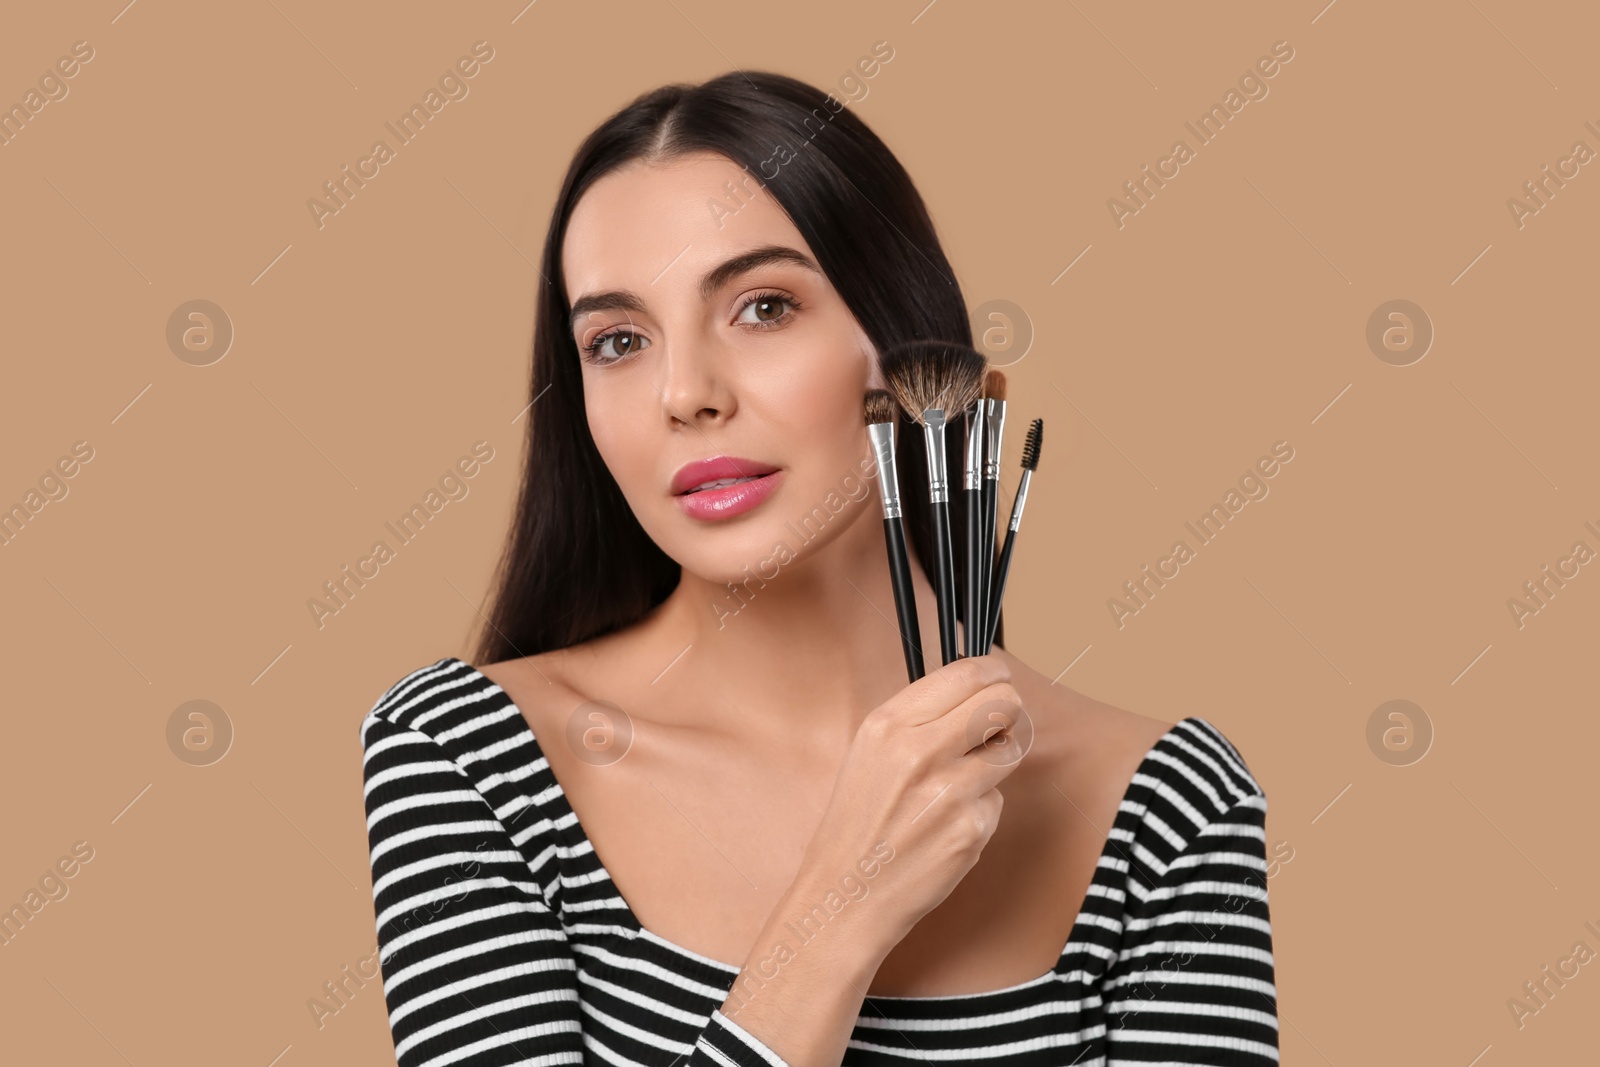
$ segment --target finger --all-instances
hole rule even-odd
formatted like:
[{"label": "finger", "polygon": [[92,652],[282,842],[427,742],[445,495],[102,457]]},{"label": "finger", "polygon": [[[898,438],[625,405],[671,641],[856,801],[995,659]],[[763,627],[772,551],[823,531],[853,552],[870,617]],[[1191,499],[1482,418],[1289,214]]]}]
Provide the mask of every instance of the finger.
[{"label": "finger", "polygon": [[958,772],[971,775],[980,788],[992,787],[1011,773],[1025,756],[1033,741],[1034,731],[1025,707],[1016,702],[1016,694],[1004,685],[986,692],[996,694],[979,703],[967,716],[965,735],[953,743],[957,746],[969,745],[957,760]]},{"label": "finger", "polygon": [[896,697],[895,718],[900,725],[920,726],[940,718],[987,687],[1010,679],[1010,668],[995,655],[963,657],[930,672],[901,691]]},{"label": "finger", "polygon": [[1013,730],[1025,715],[1020,696],[1009,681],[1000,681],[983,687],[949,710],[937,720],[924,724],[923,730],[938,735],[933,747],[949,759],[957,759],[985,743],[985,739],[996,732]]}]

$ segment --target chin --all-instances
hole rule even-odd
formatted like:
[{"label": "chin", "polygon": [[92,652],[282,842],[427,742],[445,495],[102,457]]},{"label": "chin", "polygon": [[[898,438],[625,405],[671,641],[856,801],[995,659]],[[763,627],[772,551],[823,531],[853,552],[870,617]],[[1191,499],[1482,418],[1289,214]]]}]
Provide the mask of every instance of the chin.
[{"label": "chin", "polygon": [[690,573],[707,582],[718,585],[751,582],[755,588],[764,580],[770,582],[805,553],[808,543],[798,531],[779,517],[740,523],[737,529],[732,524],[703,524],[695,521],[695,529],[675,539],[681,551],[669,553]]},{"label": "chin", "polygon": [[694,543],[678,542],[685,550],[682,555],[674,554],[685,570],[710,584],[738,586],[738,595],[748,600],[744,590],[759,591],[763,585],[803,565],[844,534],[858,510],[845,509],[835,514],[819,513],[789,517],[780,511],[739,528],[702,529]]}]

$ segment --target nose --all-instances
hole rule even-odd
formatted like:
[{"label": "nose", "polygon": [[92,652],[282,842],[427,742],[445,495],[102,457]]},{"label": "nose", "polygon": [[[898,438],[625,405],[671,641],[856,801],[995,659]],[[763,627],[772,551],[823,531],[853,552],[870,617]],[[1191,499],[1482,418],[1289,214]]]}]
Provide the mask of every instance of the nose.
[{"label": "nose", "polygon": [[663,414],[671,427],[690,426],[696,427],[725,420],[734,412],[735,404],[731,390],[720,369],[720,360],[712,342],[703,339],[688,345],[676,345],[656,364],[664,369],[656,388],[661,396]]}]

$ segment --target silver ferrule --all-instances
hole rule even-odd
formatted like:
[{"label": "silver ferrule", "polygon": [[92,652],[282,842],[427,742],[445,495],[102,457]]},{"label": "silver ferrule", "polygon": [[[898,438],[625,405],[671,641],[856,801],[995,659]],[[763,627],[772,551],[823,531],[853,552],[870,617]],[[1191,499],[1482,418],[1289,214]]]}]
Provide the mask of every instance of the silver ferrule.
[{"label": "silver ferrule", "polygon": [[982,456],[985,431],[984,405],[981,401],[965,413],[965,451],[964,488],[968,490],[977,490],[981,488],[981,480],[983,476],[983,460]]},{"label": "silver ferrule", "polygon": [[943,410],[938,408],[928,408],[923,413],[923,427],[926,441],[930,493],[929,498],[931,503],[943,503],[948,501],[948,482],[945,446],[945,418]]},{"label": "silver ferrule", "polygon": [[998,480],[1001,455],[1003,428],[1005,417],[1006,401],[987,398],[980,402],[980,407],[987,407],[984,423],[987,433],[987,456],[984,463],[983,477],[992,480]]},{"label": "silver ferrule", "polygon": [[1014,532],[1018,530],[1025,505],[1028,489],[1033,471],[1024,468],[1019,481],[1008,527],[1010,531]]},{"label": "silver ferrule", "polygon": [[895,426],[893,422],[872,423],[867,427],[878,465],[878,480],[884,518],[900,518],[902,514],[899,486],[895,457]]}]

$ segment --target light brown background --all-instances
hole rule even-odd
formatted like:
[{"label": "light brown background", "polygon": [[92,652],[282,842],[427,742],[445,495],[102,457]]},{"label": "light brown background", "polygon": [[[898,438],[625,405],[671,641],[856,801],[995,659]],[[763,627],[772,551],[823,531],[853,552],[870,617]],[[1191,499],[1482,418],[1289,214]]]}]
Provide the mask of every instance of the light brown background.
[{"label": "light brown background", "polygon": [[[1506,1003],[1600,924],[1600,871],[1594,851],[1594,645],[1600,614],[1600,564],[1590,564],[1519,630],[1505,602],[1600,523],[1595,447],[1594,246],[1600,163],[1591,163],[1519,230],[1505,203],[1600,123],[1594,11],[1581,3],[1230,4],[1209,12],[1178,5],[897,3],[778,6],[679,0],[622,4],[327,5],[285,0],[236,5],[109,2],[9,9],[0,39],[0,104],[13,102],[80,39],[96,54],[0,157],[6,220],[0,503],[9,506],[80,439],[95,456],[0,556],[6,627],[4,906],[82,839],[96,854],[0,956],[7,1061],[295,1065],[393,1062],[380,986],[375,980],[318,1030],[306,1002],[374,949],[357,724],[400,674],[466,647],[515,493],[537,255],[558,179],[577,141],[614,108],[658,83],[766,67],[832,86],[881,39],[895,52],[853,106],[900,155],[930,204],[970,306],[1009,299],[1037,334],[1012,376],[1012,428],[1044,415],[1049,436],[1007,602],[1012,649],[1063,684],[1166,720],[1203,714],[1237,742],[1270,796],[1268,839],[1294,851],[1270,882],[1286,1064],[1550,1064],[1594,1061],[1600,965],[1590,964],[1519,1030]],[[480,438],[497,450],[470,490],[319,631],[305,604]],[[1279,439],[1296,451],[1258,500],[1120,630],[1105,605]],[[305,205],[479,39],[496,55],[427,129],[319,231]],[[1105,204],[1176,139],[1280,39],[1296,53],[1254,101],[1121,230]],[[206,368],[180,362],[164,339],[169,315],[197,297],[217,302],[237,330],[227,357]],[[1373,309],[1396,297],[1419,303],[1437,331],[1426,357],[1404,368],[1380,361],[1364,339]],[[175,707],[195,698],[218,703],[237,731],[226,758],[203,768],[176,759],[164,732]],[[1423,760],[1394,767],[1367,746],[1367,719],[1388,699],[1414,700],[1436,733]]]}]

